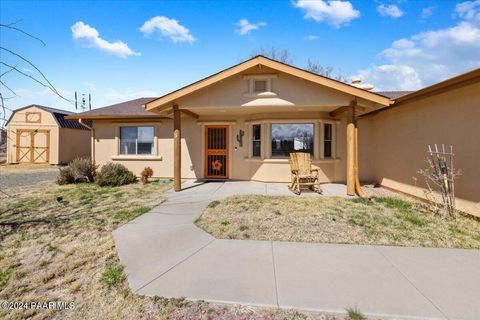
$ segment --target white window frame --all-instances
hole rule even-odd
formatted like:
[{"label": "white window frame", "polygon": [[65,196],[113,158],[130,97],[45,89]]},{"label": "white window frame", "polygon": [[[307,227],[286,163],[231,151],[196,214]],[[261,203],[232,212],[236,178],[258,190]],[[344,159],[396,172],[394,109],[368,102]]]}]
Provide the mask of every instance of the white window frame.
[{"label": "white window frame", "polygon": [[318,159],[318,149],[319,149],[317,140],[319,140],[318,133],[318,121],[313,120],[309,119],[287,119],[283,120],[273,120],[269,121],[268,132],[268,147],[268,159],[288,159],[288,156],[272,156],[272,148],[271,133],[273,124],[313,124],[313,152],[312,156],[314,160]]},{"label": "white window frame", "polygon": [[[314,140],[313,161],[320,161],[324,160],[328,161],[337,160],[337,138],[338,136],[337,131],[339,122],[335,120],[325,119],[317,119],[312,121],[312,119],[262,119],[264,120],[248,121],[247,119],[249,133],[248,146],[249,147],[248,158],[252,160],[279,161],[283,161],[288,159],[288,157],[276,156],[272,156],[271,135],[271,124],[293,124],[297,123],[302,124],[314,124]],[[252,141],[253,127],[251,127],[256,124],[261,124],[261,157],[253,157],[253,145]],[[332,156],[326,158],[324,155],[324,124],[332,124]]]},{"label": "white window frame", "polygon": [[[256,74],[254,75],[245,75],[243,78],[248,81],[248,92],[243,94],[246,97],[257,97],[257,96],[265,93],[269,93],[272,95],[276,96],[277,95],[273,92],[272,79],[275,79],[279,76],[276,74]],[[261,92],[256,92],[255,89],[255,81],[266,81],[266,87],[265,91]]]},{"label": "white window frame", "polygon": [[[320,147],[320,159],[336,159],[336,141],[337,137],[336,133],[337,129],[337,122],[333,120],[321,120],[319,125],[321,138],[319,149]],[[325,125],[328,124],[332,126],[331,148],[331,157],[325,157],[325,135],[324,137],[325,129]]]},{"label": "white window frame", "polygon": [[[162,123],[156,122],[147,122],[145,123],[121,123],[115,126],[115,142],[116,150],[114,155],[112,155],[112,159],[114,160],[129,159],[146,158],[154,160],[161,160],[162,156],[159,156],[159,143],[158,138],[159,130],[158,126]],[[153,144],[153,154],[120,154],[120,148],[121,138],[120,140],[121,127],[153,127],[154,131]]]},{"label": "white window frame", "polygon": [[[264,125],[260,122],[254,122],[249,124],[249,158],[258,159],[263,159],[264,151],[264,138],[263,140],[264,132]],[[254,156],[253,153],[253,142],[255,141],[260,141],[260,156]],[[257,125],[260,126],[260,140],[254,140],[253,137],[253,131],[254,133],[253,127]]]}]

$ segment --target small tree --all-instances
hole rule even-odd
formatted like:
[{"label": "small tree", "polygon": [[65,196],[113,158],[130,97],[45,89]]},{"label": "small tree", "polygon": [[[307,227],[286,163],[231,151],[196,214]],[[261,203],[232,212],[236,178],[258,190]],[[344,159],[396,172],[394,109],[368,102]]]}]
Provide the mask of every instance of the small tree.
[{"label": "small tree", "polygon": [[[431,207],[432,211],[439,214],[442,210],[444,218],[450,217],[454,217],[456,212],[455,195],[454,182],[457,177],[461,175],[461,170],[454,170],[454,161],[453,146],[450,146],[450,151],[446,151],[443,144],[441,149],[435,144],[433,149],[429,144],[428,149],[428,155],[426,159],[427,164],[427,168],[419,170],[418,173],[423,176],[426,184],[425,196]],[[436,194],[440,194],[441,198],[441,202],[436,195]]]},{"label": "small tree", "polygon": [[343,76],[340,70],[338,73],[334,74],[334,68],[331,66],[327,66],[325,67],[318,63],[318,62],[308,59],[307,64],[306,70],[335,80],[347,83],[348,81],[347,77]]}]

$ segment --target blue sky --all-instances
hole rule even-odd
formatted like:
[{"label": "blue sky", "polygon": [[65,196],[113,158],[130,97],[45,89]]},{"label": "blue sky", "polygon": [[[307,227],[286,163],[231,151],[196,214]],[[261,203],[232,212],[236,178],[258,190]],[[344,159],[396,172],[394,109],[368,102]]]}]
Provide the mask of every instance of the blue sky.
[{"label": "blue sky", "polygon": [[[92,94],[93,106],[99,107],[142,96],[162,95],[248,58],[253,50],[273,47],[290,50],[295,66],[305,68],[309,58],[325,66],[331,66],[346,76],[360,76],[379,90],[408,90],[417,89],[480,66],[480,1],[342,1],[301,0],[297,1],[82,1],[1,1],[0,16],[2,24],[17,22],[15,26],[29,32],[42,39],[46,45],[11,30],[1,29],[0,45],[25,56],[35,63],[62,94],[72,100],[75,91]],[[18,96],[7,101],[7,106],[12,109],[33,103],[74,110],[71,104],[58,98],[46,89],[26,78],[11,72],[1,78]],[[1,59],[33,75],[32,68],[2,50]],[[11,95],[3,85],[0,90],[6,96]],[[1,72],[7,71],[6,66],[0,65]]]}]

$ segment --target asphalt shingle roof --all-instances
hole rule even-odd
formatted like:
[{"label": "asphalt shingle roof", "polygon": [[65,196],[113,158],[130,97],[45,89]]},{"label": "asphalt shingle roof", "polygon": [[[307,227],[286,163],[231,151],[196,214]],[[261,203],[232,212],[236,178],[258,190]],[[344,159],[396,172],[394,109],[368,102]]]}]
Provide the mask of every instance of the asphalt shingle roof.
[{"label": "asphalt shingle roof", "polygon": [[150,111],[145,110],[142,105],[157,98],[155,97],[144,97],[108,106],[91,110],[77,114],[75,115],[79,117],[86,116],[153,116],[158,117],[158,114]]},{"label": "asphalt shingle roof", "polygon": [[376,93],[384,96],[391,99],[396,99],[400,97],[413,92],[414,91],[380,91],[378,92],[374,92]]}]

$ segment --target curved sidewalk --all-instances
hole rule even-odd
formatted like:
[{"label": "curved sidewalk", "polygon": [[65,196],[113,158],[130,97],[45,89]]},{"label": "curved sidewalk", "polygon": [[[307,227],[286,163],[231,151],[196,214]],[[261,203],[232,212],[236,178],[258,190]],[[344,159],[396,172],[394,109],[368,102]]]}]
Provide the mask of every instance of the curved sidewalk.
[{"label": "curved sidewalk", "polygon": [[[368,315],[406,319],[480,319],[480,250],[416,248],[358,245],[294,243],[290,242],[216,239],[192,224],[210,202],[235,194],[290,195],[285,185],[250,182],[218,182],[204,183],[186,182],[181,192],[168,191],[166,202],[114,231],[114,237],[121,261],[125,266],[130,286],[136,293],[150,296],[179,297],[217,302],[267,306],[329,312],[345,312],[345,308],[357,306],[359,310]],[[325,194],[336,194],[339,185],[325,185]]]}]

